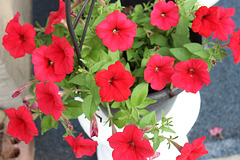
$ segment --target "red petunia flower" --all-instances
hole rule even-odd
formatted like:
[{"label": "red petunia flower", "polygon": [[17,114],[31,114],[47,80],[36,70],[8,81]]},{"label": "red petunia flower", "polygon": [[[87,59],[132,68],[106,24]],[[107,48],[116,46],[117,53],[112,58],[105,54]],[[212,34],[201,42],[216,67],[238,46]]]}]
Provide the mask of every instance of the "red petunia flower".
[{"label": "red petunia flower", "polygon": [[126,125],[123,131],[124,132],[118,132],[113,135],[109,138],[108,139],[110,146],[114,149],[112,155],[113,159],[116,160],[146,160],[148,156],[149,157],[150,157],[154,155],[154,152],[148,140],[147,139],[143,139],[143,133],[141,129],[137,128],[137,126],[133,125],[128,125],[127,127]]},{"label": "red petunia flower", "polygon": [[187,61],[183,61],[179,62],[174,66],[174,70],[175,72],[172,77],[172,80],[173,86],[181,89],[185,89],[186,92],[190,92],[195,93],[199,91],[203,86],[203,84],[208,85],[210,82],[210,78],[208,70],[207,72],[208,66],[206,62],[205,62],[201,59],[190,59]]},{"label": "red petunia flower", "polygon": [[238,32],[233,32],[231,35],[229,46],[232,51],[233,49],[233,53],[234,61],[236,64],[240,62],[240,29],[238,29]]},{"label": "red petunia flower", "polygon": [[235,24],[232,18],[229,17],[232,17],[235,13],[235,9],[233,8],[228,8],[224,9],[223,7],[219,7],[219,21],[220,23],[218,28],[213,34],[213,39],[215,39],[217,37],[219,40],[226,41],[228,40],[228,35],[230,35],[233,31],[235,28]]},{"label": "red petunia flower", "polygon": [[192,28],[193,32],[197,32],[201,35],[205,37],[207,37],[211,36],[212,32],[217,30],[219,26],[219,14],[218,7],[212,7],[208,8],[205,6],[203,6],[199,8],[195,13],[196,18],[193,21]]},{"label": "red petunia flower", "polygon": [[10,121],[9,120],[8,126],[7,133],[11,135],[16,138],[17,138],[21,141],[25,141],[26,144],[33,140],[33,136],[38,136],[38,128],[37,130],[35,123],[31,120],[33,120],[33,118],[29,110],[24,106],[19,106],[17,110],[15,108],[11,108],[3,111],[7,114]]},{"label": "red petunia flower", "polygon": [[37,49],[34,50],[32,56],[32,62],[34,66],[34,68],[35,78],[40,81],[44,81],[43,82],[48,80],[54,82],[60,82],[65,78],[66,74],[56,74],[55,67],[56,69],[56,65],[49,59],[47,55],[47,51],[48,47],[44,45],[43,45]]},{"label": "red petunia flower", "polygon": [[96,73],[95,80],[97,86],[101,87],[99,91],[99,93],[101,97],[101,101],[104,102],[110,102],[113,100],[117,101],[115,102],[120,102],[128,99],[131,94],[131,90],[129,89],[133,84],[135,80],[135,77],[132,76],[130,72],[125,70],[125,68],[121,62],[119,61],[116,62],[116,63],[109,66],[108,69],[109,70],[104,69]]},{"label": "red petunia flower", "polygon": [[161,90],[165,87],[166,84],[171,82],[171,76],[173,75],[174,71],[174,69],[172,68],[175,59],[171,57],[167,56],[161,57],[161,55],[157,54],[152,56],[151,56],[146,66],[148,66],[147,67],[144,72],[144,80],[149,83],[151,83],[151,87],[152,89],[160,91]]},{"label": "red petunia flower", "polygon": [[52,34],[53,44],[48,46],[46,55],[54,65],[54,69],[56,74],[70,74],[72,71],[73,73],[74,61],[73,57],[74,55],[74,51],[72,47],[66,39],[65,37],[61,38],[53,35]]},{"label": "red petunia flower", "polygon": [[8,52],[9,50],[10,55],[16,59],[17,58],[19,58],[25,56],[25,53],[32,54],[33,50],[36,48],[35,43],[34,36],[35,38],[36,33],[34,29],[33,25],[26,23],[23,25],[22,26],[19,22],[19,19],[20,15],[18,11],[17,13],[12,20],[8,23],[6,28],[5,31],[7,34],[3,36],[2,44],[5,48]]},{"label": "red petunia flower", "polygon": [[99,24],[95,27],[97,35],[100,39],[103,39],[103,44],[107,47],[108,47],[110,51],[114,52],[118,50],[119,49],[120,51],[124,51],[131,48],[134,41],[133,37],[137,36],[136,35],[137,24],[128,19],[126,15],[117,10],[112,13],[107,15],[105,20],[104,20]]},{"label": "red petunia flower", "polygon": [[48,26],[45,28],[45,32],[43,33],[48,34],[52,33],[50,32],[55,32],[55,30],[53,26],[55,24],[59,23],[61,20],[66,18],[65,9],[65,2],[61,0],[59,0],[59,10],[54,12],[51,12],[49,16]]},{"label": "red petunia flower", "polygon": [[45,83],[43,82],[39,84],[36,84],[36,92],[37,102],[39,106],[39,108],[44,114],[49,115],[50,113],[55,120],[56,121],[61,117],[62,113],[61,111],[65,110],[66,109],[63,105],[61,98],[62,97],[58,94],[59,90],[58,86],[50,81]]},{"label": "red petunia flower", "polygon": [[80,158],[84,155],[91,156],[96,152],[96,146],[99,144],[95,141],[93,141],[89,139],[84,139],[84,137],[81,137],[82,133],[80,133],[78,137],[76,139],[72,136],[68,136],[63,138],[69,143],[70,147],[71,146],[76,157],[76,158]]},{"label": "red petunia flower", "polygon": [[204,144],[203,143],[206,137],[200,137],[202,138],[195,139],[192,144],[188,143],[185,143],[185,144],[181,150],[181,155],[177,156],[176,160],[195,160],[200,157],[206,154],[208,154],[208,152],[205,148]]},{"label": "red petunia flower", "polygon": [[150,15],[150,21],[153,26],[157,26],[160,29],[165,31],[171,29],[171,27],[175,26],[178,24],[179,18],[180,17],[178,13],[179,13],[179,9],[178,6],[176,6],[174,2],[170,1],[168,2],[162,1],[158,1],[154,6],[152,11]]}]

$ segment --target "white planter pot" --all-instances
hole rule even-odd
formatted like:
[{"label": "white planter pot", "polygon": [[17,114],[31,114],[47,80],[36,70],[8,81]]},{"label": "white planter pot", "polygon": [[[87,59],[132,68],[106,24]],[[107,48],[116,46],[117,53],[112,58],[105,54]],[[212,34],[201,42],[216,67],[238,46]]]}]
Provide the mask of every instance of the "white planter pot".
[{"label": "white planter pot", "polygon": [[[199,92],[195,94],[187,93],[184,91],[178,95],[176,100],[171,110],[167,115],[167,117],[173,117],[173,125],[172,129],[176,132],[176,136],[180,136],[176,140],[177,144],[184,145],[188,141],[187,136],[188,133],[194,124],[197,119],[199,113],[200,107],[200,96]],[[92,139],[98,142],[97,153],[98,160],[112,160],[112,149],[109,145],[107,140],[112,134],[112,130],[107,123],[105,126],[105,123],[108,119],[101,110],[96,113],[102,117],[102,124],[97,117],[99,130],[98,137],[93,137]],[[160,152],[160,156],[155,160],[175,160],[178,155],[180,154],[178,150],[172,145],[168,150],[167,141],[163,141],[157,151]],[[78,119],[82,127],[89,137],[90,135],[90,121],[83,115],[78,118]],[[118,132],[124,130],[116,128]],[[170,134],[165,133],[164,136],[169,136]]]}]

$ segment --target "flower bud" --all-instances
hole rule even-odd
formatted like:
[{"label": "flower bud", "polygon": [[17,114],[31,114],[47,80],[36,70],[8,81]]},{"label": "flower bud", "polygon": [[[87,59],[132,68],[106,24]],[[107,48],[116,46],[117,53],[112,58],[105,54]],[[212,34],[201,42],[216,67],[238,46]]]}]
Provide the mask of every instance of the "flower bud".
[{"label": "flower bud", "polygon": [[145,127],[141,130],[145,133],[146,133],[150,131],[155,127],[153,126],[148,126],[146,127]]},{"label": "flower bud", "polygon": [[15,98],[19,96],[25,89],[33,84],[36,80],[33,80],[25,84],[16,90],[14,92],[12,95],[13,98]]},{"label": "flower bud", "polygon": [[153,33],[151,32],[153,31],[148,30],[147,32],[150,37]]},{"label": "flower bud", "polygon": [[29,110],[38,110],[38,104],[35,100],[31,106],[30,107],[30,102],[27,100],[35,98],[34,97],[34,96],[29,94],[25,96],[22,101],[25,107]]},{"label": "flower bud", "polygon": [[95,114],[94,113],[91,119],[90,126],[90,133],[91,137],[95,136],[98,137],[98,126]]},{"label": "flower bud", "polygon": [[148,160],[152,160],[160,156],[160,152],[155,152],[153,156],[148,158],[150,159]]},{"label": "flower bud", "polygon": [[223,129],[220,127],[215,126],[214,128],[210,129],[209,130],[210,135],[215,136],[216,136],[220,135]]}]

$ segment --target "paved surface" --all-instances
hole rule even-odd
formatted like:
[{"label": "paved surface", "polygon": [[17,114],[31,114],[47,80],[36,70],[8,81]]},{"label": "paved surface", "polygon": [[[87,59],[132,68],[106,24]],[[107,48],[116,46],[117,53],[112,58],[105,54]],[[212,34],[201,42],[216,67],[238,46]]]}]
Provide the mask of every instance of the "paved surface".
[{"label": "paved surface", "polygon": [[[199,160],[202,160],[230,156],[240,153],[240,115],[239,117],[240,109],[240,100],[238,95],[240,87],[240,64],[234,64],[232,56],[229,57],[224,59],[222,64],[218,63],[216,67],[214,67],[210,73],[212,81],[209,86],[203,88],[201,91],[202,100],[201,109],[198,120],[188,135],[190,142],[199,137],[203,136],[207,136],[205,145],[210,153]],[[69,159],[75,159],[71,149],[66,142],[63,141],[61,136],[65,133],[61,125],[60,126],[58,130],[52,130],[48,132],[43,136],[36,137],[36,160],[49,160],[56,159],[60,160]],[[43,1],[33,0],[34,3],[33,8],[33,20],[39,20],[41,25],[44,26],[45,21],[49,11],[53,10],[57,8],[54,3],[58,0],[41,0]],[[227,8],[234,7],[237,15],[240,15],[240,2],[237,0],[221,0],[217,5]],[[215,126],[219,126],[223,128],[223,135],[226,140],[215,139],[209,135],[208,130]],[[82,132],[78,122],[76,120],[72,121],[78,133]],[[236,16],[233,17],[236,24],[236,31],[240,26],[240,19]],[[95,155],[92,157],[84,157],[81,159],[92,160],[97,160]],[[235,156],[235,159],[232,157],[225,158],[224,160],[238,160],[240,156]],[[231,50],[227,50],[227,53],[232,54]],[[39,120],[37,123],[38,128],[40,128]],[[224,159],[215,159],[218,160],[222,160]]]},{"label": "paved surface", "polygon": [[[239,96],[240,82],[240,64],[235,64],[232,55],[232,51],[228,48],[227,52],[230,56],[224,59],[222,64],[218,63],[211,71],[210,74],[211,82],[209,86],[205,87],[200,91],[201,95],[201,101],[202,101],[200,113],[197,121],[188,136],[190,141],[202,136],[207,136],[206,140],[206,144],[209,154],[201,159],[223,157],[240,153],[240,147],[239,143],[234,142],[239,142],[240,134],[240,100]],[[236,27],[235,31],[237,31],[240,26],[240,21],[239,17],[240,13],[240,1],[236,0],[221,0],[215,5],[219,6],[223,6],[225,8],[229,8],[234,7],[236,12],[233,18],[235,22]],[[209,135],[208,130],[215,126],[219,126],[223,128],[222,134],[225,140],[215,139]]]}]

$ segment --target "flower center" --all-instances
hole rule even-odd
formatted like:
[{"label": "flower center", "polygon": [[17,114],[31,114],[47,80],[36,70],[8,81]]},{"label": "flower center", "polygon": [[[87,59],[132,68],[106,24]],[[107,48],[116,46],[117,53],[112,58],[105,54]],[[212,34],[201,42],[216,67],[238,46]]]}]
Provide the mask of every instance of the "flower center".
[{"label": "flower center", "polygon": [[158,67],[156,67],[155,70],[155,72],[158,72],[160,68]]},{"label": "flower center", "polygon": [[165,17],[165,13],[163,13],[162,12],[161,17]]},{"label": "flower center", "polygon": [[194,69],[189,69],[190,75],[190,77],[194,77],[193,73],[194,74],[195,73]]},{"label": "flower center", "polygon": [[118,34],[119,30],[116,28],[111,31],[115,34]]},{"label": "flower center", "polygon": [[135,146],[134,142],[131,141],[130,143],[129,141],[130,145]]},{"label": "flower center", "polygon": [[108,80],[109,84],[112,85],[113,81],[113,76],[112,78]]},{"label": "flower center", "polygon": [[49,60],[48,62],[49,66],[53,66],[55,64],[53,62]]},{"label": "flower center", "polygon": [[24,42],[25,40],[25,39],[23,35],[20,35],[20,37]]}]

